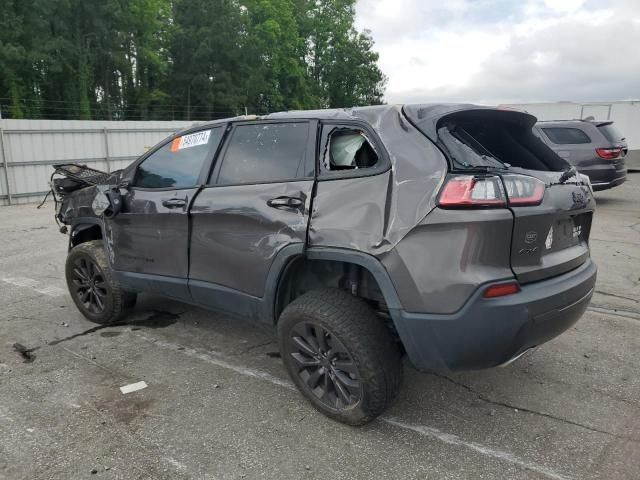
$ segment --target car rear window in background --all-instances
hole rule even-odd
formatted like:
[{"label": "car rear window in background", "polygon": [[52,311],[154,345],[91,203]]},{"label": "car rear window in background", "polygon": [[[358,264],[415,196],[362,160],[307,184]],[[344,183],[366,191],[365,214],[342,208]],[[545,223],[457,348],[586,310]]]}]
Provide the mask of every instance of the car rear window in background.
[{"label": "car rear window in background", "polygon": [[238,125],[234,130],[220,168],[217,183],[224,184],[266,183],[281,180],[290,180],[304,176],[304,161],[309,133],[308,123],[301,123],[262,124]]},{"label": "car rear window in background", "polygon": [[597,127],[602,134],[606,137],[606,139],[613,143],[618,143],[623,140],[623,136],[613,124],[604,124]]},{"label": "car rear window in background", "polygon": [[541,128],[551,141],[556,144],[586,144],[591,143],[591,140],[587,134],[581,130],[576,128],[553,127]]},{"label": "car rear window in background", "polygon": [[210,157],[220,141],[223,131],[222,127],[199,131],[178,137],[162,147],[143,161],[137,168],[133,186],[144,188],[188,188],[195,185],[205,161]]}]

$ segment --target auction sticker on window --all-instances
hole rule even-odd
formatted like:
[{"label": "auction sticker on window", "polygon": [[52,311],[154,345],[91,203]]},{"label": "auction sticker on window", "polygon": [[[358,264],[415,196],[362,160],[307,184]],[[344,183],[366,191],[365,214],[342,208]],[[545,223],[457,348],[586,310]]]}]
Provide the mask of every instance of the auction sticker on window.
[{"label": "auction sticker on window", "polygon": [[205,130],[176,138],[172,141],[171,150],[173,152],[184,149],[207,144],[210,136],[211,130]]}]

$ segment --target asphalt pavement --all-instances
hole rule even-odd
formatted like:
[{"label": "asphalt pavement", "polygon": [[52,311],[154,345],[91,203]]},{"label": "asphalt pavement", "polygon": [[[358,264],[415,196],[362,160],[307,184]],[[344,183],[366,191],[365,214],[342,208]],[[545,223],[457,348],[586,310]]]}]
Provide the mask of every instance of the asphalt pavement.
[{"label": "asphalt pavement", "polygon": [[[362,428],[353,428],[331,421],[314,410],[293,387],[278,356],[274,331],[151,295],[141,295],[134,312],[123,326],[97,327],[79,314],[66,292],[64,276],[67,237],[57,232],[51,202],[39,211],[32,205],[0,207],[0,479],[366,479],[370,478],[435,479],[640,479],[640,194],[640,172],[622,186],[596,194],[598,205],[591,234],[592,255],[599,267],[597,291],[586,314],[571,330],[508,367],[446,376],[418,373],[406,364],[404,385],[397,401],[383,417]],[[144,381],[147,387],[124,395],[119,387]]]}]

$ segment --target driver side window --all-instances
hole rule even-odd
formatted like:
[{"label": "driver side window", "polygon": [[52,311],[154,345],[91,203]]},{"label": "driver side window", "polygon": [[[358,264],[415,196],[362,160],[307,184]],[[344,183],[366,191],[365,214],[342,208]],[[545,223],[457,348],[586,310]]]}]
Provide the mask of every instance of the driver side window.
[{"label": "driver side window", "polygon": [[223,128],[217,127],[191,133],[177,137],[160,148],[139,164],[136,170],[133,182],[133,187],[158,189],[179,188],[189,188],[195,186],[202,169],[206,162],[215,152],[223,134]]}]

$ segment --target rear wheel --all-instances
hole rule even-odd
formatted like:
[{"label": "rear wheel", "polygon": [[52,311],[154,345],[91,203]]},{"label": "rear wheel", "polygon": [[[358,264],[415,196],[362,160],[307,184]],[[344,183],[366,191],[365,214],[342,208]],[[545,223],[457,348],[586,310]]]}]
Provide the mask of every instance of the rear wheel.
[{"label": "rear wheel", "polygon": [[136,294],[122,289],[113,278],[112,271],[105,254],[102,241],[90,241],[76,246],[70,252],[67,258],[65,270],[68,289],[75,304],[82,314],[91,321],[102,324],[112,323],[118,320],[135,304]]},{"label": "rear wheel", "polygon": [[278,323],[278,332],[281,355],[289,374],[300,391],[319,411],[336,420],[353,425],[361,425],[369,422],[385,410],[398,393],[402,376],[401,355],[390,332],[376,313],[365,301],[341,290],[327,289],[311,291],[293,301],[283,312]]}]

